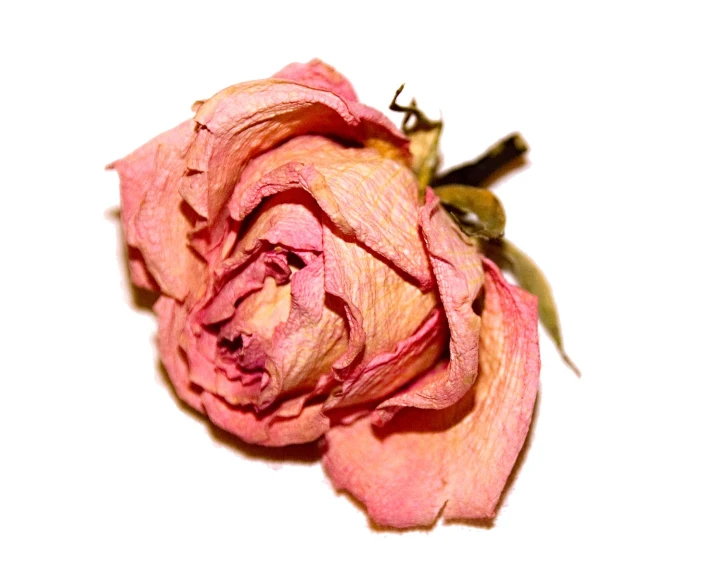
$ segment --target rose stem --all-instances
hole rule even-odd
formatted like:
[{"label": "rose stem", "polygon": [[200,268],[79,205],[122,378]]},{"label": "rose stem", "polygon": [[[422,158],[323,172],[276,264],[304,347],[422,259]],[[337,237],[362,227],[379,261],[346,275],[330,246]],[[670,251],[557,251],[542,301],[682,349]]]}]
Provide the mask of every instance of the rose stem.
[{"label": "rose stem", "polygon": [[448,184],[462,184],[479,187],[484,185],[488,181],[497,173],[519,165],[524,154],[529,148],[519,133],[513,133],[491,147],[482,155],[471,162],[452,169],[434,178],[431,184],[433,187]]}]

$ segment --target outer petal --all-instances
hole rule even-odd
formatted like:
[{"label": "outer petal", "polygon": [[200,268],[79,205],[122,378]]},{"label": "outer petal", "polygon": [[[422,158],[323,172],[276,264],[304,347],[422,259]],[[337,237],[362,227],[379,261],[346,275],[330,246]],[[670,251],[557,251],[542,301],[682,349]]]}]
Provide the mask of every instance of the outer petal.
[{"label": "outer petal", "polygon": [[284,80],[271,79],[240,84],[226,89],[199,105],[195,117],[200,129],[187,158],[187,167],[191,170],[188,185],[183,190],[183,194],[201,215],[207,217],[211,224],[220,216],[221,210],[233,192],[248,162],[262,153],[298,135],[309,134],[333,135],[340,138],[362,143],[371,138],[380,138],[405,149],[408,141],[383,114],[359,103],[346,101],[336,94]]},{"label": "outer petal", "polygon": [[167,297],[160,297],[154,307],[158,316],[159,328],[158,344],[161,357],[177,394],[184,402],[201,412],[205,412],[213,423],[250,443],[275,446],[309,442],[318,438],[329,428],[329,420],[321,411],[322,403],[307,403],[305,396],[291,399],[279,404],[271,410],[257,414],[251,409],[235,407],[223,401],[220,397],[191,384],[186,360],[179,344],[179,339],[186,322],[187,314],[185,308],[175,300]]},{"label": "outer petal", "polygon": [[288,80],[317,89],[326,90],[335,94],[346,100],[355,102],[358,101],[355,91],[349,81],[334,68],[318,59],[314,59],[305,64],[299,63],[293,63],[287,66],[272,77]]},{"label": "outer petal", "polygon": [[444,519],[468,519],[493,517],[501,493],[528,432],[538,385],[539,365],[536,298],[518,288],[508,285],[495,265],[485,260],[485,306],[482,318],[480,369],[477,383],[458,404],[440,411],[404,409],[383,429],[372,427],[370,419],[361,419],[348,426],[336,426],[327,433],[323,465],[337,488],[346,489],[365,505],[372,519],[379,524],[398,527],[423,526],[433,524],[442,509]]},{"label": "outer petal", "polygon": [[427,371],[437,360],[445,349],[447,332],[442,312],[435,308],[431,314],[413,334],[397,343],[394,349],[377,354],[360,372],[356,372],[354,377],[344,382],[341,391],[325,404],[325,409],[336,408],[340,409],[380,399],[389,395],[418,375]]},{"label": "outer petal", "polygon": [[[188,246],[187,241],[196,217],[178,194],[179,185],[186,169],[185,156],[194,136],[193,122],[186,122],[157,137],[123,159],[108,166],[117,170],[121,180],[122,219],[127,243],[138,250],[144,260],[144,265],[164,293],[179,300],[184,300],[188,293],[200,285],[204,276],[204,264]],[[131,253],[131,275],[134,282],[147,288],[155,288],[145,273],[140,256]]]},{"label": "outer petal", "polygon": [[312,404],[304,406],[301,411],[296,411],[297,415],[290,417],[292,406],[302,405],[302,399],[298,398],[288,400],[282,403],[275,409],[269,412],[259,414],[250,409],[245,409],[231,406],[209,392],[204,392],[202,396],[204,407],[209,418],[215,425],[237,436],[248,443],[270,446],[281,446],[311,442],[322,436],[329,427],[329,419],[322,413],[321,404]]},{"label": "outer petal", "polygon": [[403,407],[415,407],[428,404],[427,409],[441,409],[451,405],[449,401],[449,359],[440,359],[436,365],[426,372],[376,406],[371,418],[373,424],[380,427],[388,423]]},{"label": "outer petal", "polygon": [[440,409],[453,405],[470,389],[477,376],[480,320],[473,310],[472,305],[482,286],[484,275],[480,256],[475,247],[467,243],[430,190],[426,205],[419,210],[421,227],[427,245],[441,300],[447,317],[450,335],[450,361],[447,366],[447,377],[440,371],[436,371],[434,376],[426,376],[413,383],[405,390],[388,399],[378,407],[373,421],[379,425],[389,420],[401,407],[414,407],[426,409]]},{"label": "outer petal", "polygon": [[[397,346],[416,332],[425,322],[437,306],[437,298],[433,291],[425,293],[400,274],[386,262],[378,258],[359,243],[347,240],[339,231],[323,223],[323,240],[325,259],[325,291],[343,301],[349,324],[349,350],[332,366],[338,375],[352,385],[356,379],[378,355],[395,351]],[[432,365],[442,350],[442,346],[432,346],[440,341],[434,337],[440,331],[434,330],[429,341],[437,355],[424,355],[426,362]],[[344,387],[340,400],[344,400],[351,388]],[[418,370],[425,370],[425,366],[418,365]],[[397,313],[405,310],[405,314]]]},{"label": "outer petal", "polygon": [[179,398],[192,407],[200,412],[204,411],[200,397],[200,391],[192,387],[189,377],[189,372],[184,352],[180,347],[180,336],[186,324],[187,314],[186,308],[172,298],[161,296],[154,305],[154,310],[157,315],[158,323],[158,346],[160,357],[166,369],[172,383]]}]

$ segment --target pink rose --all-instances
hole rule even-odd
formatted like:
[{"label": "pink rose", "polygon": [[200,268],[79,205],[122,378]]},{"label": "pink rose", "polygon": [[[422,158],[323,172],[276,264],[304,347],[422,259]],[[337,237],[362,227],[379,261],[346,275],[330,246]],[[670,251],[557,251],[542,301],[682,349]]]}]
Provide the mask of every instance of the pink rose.
[{"label": "pink rose", "polygon": [[159,321],[159,353],[179,397],[219,426],[250,443],[278,446],[310,442],[322,437],[323,466],[337,488],[345,489],[362,502],[375,522],[397,528],[432,524],[441,511],[445,519],[491,518],[528,431],[537,390],[539,368],[536,298],[507,283],[499,271],[455,225],[430,189],[424,202],[420,202],[406,139],[383,114],[360,103],[348,81],[325,63],[314,61],[288,66],[272,78],[235,85],[194,106],[194,118],[161,135],[112,165],[121,178],[122,222],[129,250],[131,281],[160,293],[155,309]]}]

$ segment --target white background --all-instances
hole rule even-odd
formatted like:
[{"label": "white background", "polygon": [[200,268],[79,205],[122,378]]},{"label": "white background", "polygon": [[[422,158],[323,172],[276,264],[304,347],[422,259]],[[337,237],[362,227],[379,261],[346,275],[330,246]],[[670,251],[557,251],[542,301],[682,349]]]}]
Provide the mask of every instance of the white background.
[{"label": "white background", "polygon": [[[1,106],[2,396],[0,411],[0,571],[3,575],[206,575],[291,574],[552,575],[707,574],[706,552],[706,375],[705,232],[707,113],[705,19],[696,2],[521,3],[432,1],[414,8],[412,2],[231,2],[222,3],[22,3],[22,8],[0,8],[2,73]],[[554,286],[569,352],[584,373],[579,381],[562,363],[546,337],[542,342],[542,392],[530,449],[492,528],[441,524],[430,531],[384,532],[371,529],[361,509],[331,488],[318,463],[295,453],[284,459],[231,442],[178,405],[157,365],[154,316],[132,304],[117,223],[118,177],[102,167],[189,116],[192,102],[237,82],[268,76],[292,61],[306,61],[316,55],[349,76],[362,101],[383,110],[400,82],[432,116],[442,110],[446,126],[442,144],[447,167],[468,159],[511,131],[520,130],[531,146],[528,166],[495,185],[508,214],[507,235],[540,263]]]}]

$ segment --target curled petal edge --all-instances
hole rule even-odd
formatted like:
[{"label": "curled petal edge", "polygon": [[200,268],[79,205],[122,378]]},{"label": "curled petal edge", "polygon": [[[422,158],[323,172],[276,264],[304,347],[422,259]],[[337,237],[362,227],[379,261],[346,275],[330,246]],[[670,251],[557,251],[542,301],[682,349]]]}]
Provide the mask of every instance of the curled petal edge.
[{"label": "curled petal edge", "polygon": [[372,427],[371,418],[362,418],[350,424],[333,427],[326,433],[323,466],[336,488],[347,491],[364,504],[372,520],[379,525],[402,528],[433,525],[440,516],[447,520],[494,518],[500,497],[528,433],[538,388],[539,360],[536,298],[517,287],[508,284],[497,267],[485,259],[485,297],[480,344],[480,370],[475,386],[455,405],[439,411],[405,408],[385,427]]}]

